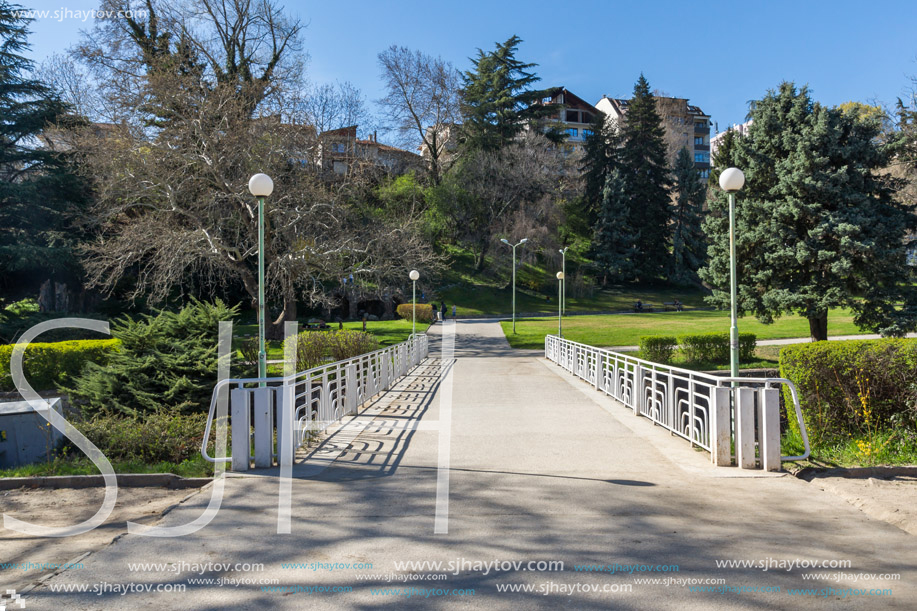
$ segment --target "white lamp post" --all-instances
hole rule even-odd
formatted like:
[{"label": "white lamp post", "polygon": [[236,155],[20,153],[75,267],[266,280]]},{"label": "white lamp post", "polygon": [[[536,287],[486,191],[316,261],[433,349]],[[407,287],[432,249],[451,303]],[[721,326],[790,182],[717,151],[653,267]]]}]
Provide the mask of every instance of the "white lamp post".
[{"label": "white lamp post", "polygon": [[731,376],[736,379],[739,374],[739,348],[737,322],[737,281],[735,231],[735,193],[743,188],[745,181],[744,173],[737,168],[728,168],[721,173],[719,180],[720,187],[728,193],[729,207],[729,229],[730,263],[731,311],[730,345],[731,357]]},{"label": "white lamp post", "polygon": [[520,242],[515,245],[511,245],[509,241],[505,239],[501,239],[501,241],[508,246],[511,246],[513,254],[513,269],[512,292],[512,309],[513,331],[514,335],[516,332],[515,307],[516,270],[516,260],[515,251],[516,247],[521,245],[527,242],[527,238],[523,238]]},{"label": "white lamp post", "polygon": [[416,270],[412,270],[409,274],[410,279],[412,280],[413,286],[412,309],[412,334],[416,334],[416,282],[420,276],[419,272]]},{"label": "white lamp post", "polygon": [[264,198],[271,195],[273,190],[273,181],[267,174],[259,173],[252,176],[249,181],[248,188],[252,195],[258,198],[258,313],[259,337],[258,376],[262,378],[266,377],[265,320],[264,275]]},{"label": "white lamp post", "polygon": [[562,291],[562,287],[564,283],[565,274],[562,270],[561,272],[557,272],[556,276],[558,280],[558,294],[559,298],[558,303],[558,336],[562,338],[562,308],[561,303]]},{"label": "white lamp post", "polygon": [[565,254],[569,247],[565,247],[559,251],[562,256],[562,270],[561,270],[563,274],[562,283],[563,286],[561,300],[562,298],[562,314],[565,314]]}]

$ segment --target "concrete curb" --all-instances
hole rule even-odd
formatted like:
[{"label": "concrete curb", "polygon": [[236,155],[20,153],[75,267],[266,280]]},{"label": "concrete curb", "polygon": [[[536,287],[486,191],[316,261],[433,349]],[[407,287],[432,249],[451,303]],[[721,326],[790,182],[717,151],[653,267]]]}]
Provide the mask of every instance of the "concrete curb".
[{"label": "concrete curb", "polygon": [[819,477],[840,477],[852,479],[863,479],[902,476],[917,477],[917,466],[877,466],[873,467],[837,468],[828,468],[806,467],[794,473],[796,477],[810,482]]},{"label": "concrete curb", "polygon": [[[29,488],[83,488],[104,486],[104,479],[102,475],[70,475],[66,476],[41,476],[10,478],[0,478],[0,490],[10,490],[24,487]],[[150,473],[148,474],[116,474],[118,485],[126,487],[164,487],[172,489],[199,488],[211,482],[213,478],[184,478],[171,473]]]}]

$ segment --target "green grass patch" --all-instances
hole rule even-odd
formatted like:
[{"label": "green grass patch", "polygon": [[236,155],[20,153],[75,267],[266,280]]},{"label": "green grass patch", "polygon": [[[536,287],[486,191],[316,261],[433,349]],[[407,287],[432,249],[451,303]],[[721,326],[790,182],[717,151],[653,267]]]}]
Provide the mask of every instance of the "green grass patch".
[{"label": "green grass patch", "polygon": [[[594,346],[623,346],[638,345],[640,336],[651,335],[678,335],[724,331],[728,332],[730,323],[729,313],[724,311],[686,311],[680,312],[565,317],[563,321],[563,334],[566,339]],[[515,336],[510,321],[501,321],[501,325],[511,346],[520,349],[543,349],[545,335],[557,333],[557,317],[517,319]],[[793,315],[780,318],[770,325],[765,325],[750,317],[739,319],[739,331],[756,334],[758,340],[809,337],[809,325],[805,318]],[[853,314],[848,310],[832,310],[829,314],[828,329],[829,335],[845,335],[863,333],[853,323]]]},{"label": "green grass patch", "polygon": [[[824,443],[812,445],[810,459],[796,463],[800,467],[851,467],[885,465],[917,465],[917,430],[908,430],[900,428],[882,430],[872,435],[850,434],[847,438],[837,439]],[[801,455],[804,451],[804,446],[799,435],[789,430],[782,439],[782,454],[787,455]]]},{"label": "green grass patch", "polygon": [[[37,463],[18,467],[0,470],[0,478],[46,476],[79,475],[99,475],[99,471],[89,459],[84,457],[57,457],[50,462]],[[147,463],[139,460],[121,461],[111,461],[115,473],[171,473],[184,477],[213,477],[213,465],[203,459],[200,454],[179,463],[169,462]]]},{"label": "green grass patch", "polygon": [[[380,346],[384,347],[406,341],[412,332],[412,323],[408,320],[397,319],[388,321],[367,321],[367,332],[376,336],[379,340]],[[252,337],[257,338],[258,330],[258,324],[235,324],[234,333],[233,347],[237,352],[238,358],[242,357],[239,349],[244,341]],[[268,341],[266,347],[268,360],[278,360],[284,358],[282,341]],[[362,332],[362,321],[343,322],[344,329],[358,330]],[[426,331],[429,325],[422,323],[417,323],[417,332],[422,333]],[[329,327],[337,330],[337,323],[329,323]],[[302,328],[305,321],[300,321]],[[278,370],[282,374],[282,366]]]}]

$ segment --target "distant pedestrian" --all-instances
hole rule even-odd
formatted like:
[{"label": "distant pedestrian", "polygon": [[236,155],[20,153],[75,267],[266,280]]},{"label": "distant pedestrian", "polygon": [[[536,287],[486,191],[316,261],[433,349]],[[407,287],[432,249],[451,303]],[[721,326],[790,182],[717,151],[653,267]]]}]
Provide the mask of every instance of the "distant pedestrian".
[{"label": "distant pedestrian", "polygon": [[455,304],[452,307],[452,318],[455,319],[456,317],[457,308]]},{"label": "distant pedestrian", "polygon": [[445,302],[444,300],[441,306],[441,311],[440,320],[443,321],[446,319],[447,310],[447,306]]},{"label": "distant pedestrian", "polygon": [[367,321],[368,317],[367,313],[364,312],[362,320],[362,326],[363,332],[366,332],[367,326]]}]

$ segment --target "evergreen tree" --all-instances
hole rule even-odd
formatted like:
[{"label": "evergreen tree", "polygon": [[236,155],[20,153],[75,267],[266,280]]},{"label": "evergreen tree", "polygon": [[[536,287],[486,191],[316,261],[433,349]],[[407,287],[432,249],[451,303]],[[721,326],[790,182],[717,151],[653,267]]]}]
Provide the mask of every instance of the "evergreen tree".
[{"label": "evergreen tree", "polygon": [[[879,125],[813,102],[806,86],[798,90],[792,83],[784,83],[755,104],[752,114],[754,120],[746,137],[736,139],[731,161],[746,174],[746,187],[737,195],[736,218],[739,309],[768,322],[778,315],[794,312],[808,318],[813,339],[826,340],[828,308],[849,307],[857,325],[887,335],[898,335],[913,329],[917,323],[917,301],[912,287],[903,281],[907,276],[903,238],[915,225],[915,218],[893,198],[895,181],[881,171],[888,163],[888,149],[879,143]],[[711,213],[703,226],[710,239],[709,262],[700,277],[717,287],[710,301],[726,308],[729,302],[729,254],[725,196],[710,198]]]},{"label": "evergreen tree", "polygon": [[583,164],[580,168],[584,181],[584,187],[581,205],[587,220],[592,227],[596,224],[600,216],[606,183],[615,166],[620,140],[617,136],[617,126],[609,123],[607,116],[601,112],[596,112],[591,125],[590,134],[585,137],[584,144]]},{"label": "evergreen tree", "polygon": [[683,284],[697,281],[697,270],[701,268],[705,257],[706,245],[701,225],[701,214],[706,195],[706,189],[700,177],[689,152],[686,147],[681,149],[676,159],[674,171],[674,198],[672,216],[672,252],[668,277],[670,281]]},{"label": "evergreen tree", "polygon": [[48,277],[65,280],[78,273],[78,266],[72,253],[73,239],[66,225],[70,209],[83,198],[83,188],[70,171],[65,156],[43,147],[37,138],[46,128],[63,120],[66,107],[46,85],[27,76],[32,69],[32,62],[22,55],[28,50],[27,36],[29,20],[20,13],[22,7],[0,1],[0,290],[7,294],[19,292],[26,286],[32,290]]},{"label": "evergreen tree", "polygon": [[666,147],[662,122],[655,105],[655,101],[646,78],[642,74],[635,86],[633,98],[628,102],[626,114],[621,132],[622,144],[620,152],[620,162],[622,169],[622,186],[623,206],[628,212],[630,224],[634,231],[636,254],[634,265],[636,275],[642,280],[658,278],[666,269],[671,232],[670,223],[669,188],[671,180],[666,160]]},{"label": "evergreen tree", "polygon": [[608,175],[603,191],[602,201],[593,246],[596,264],[603,279],[603,285],[608,283],[609,277],[622,281],[633,280],[635,261],[634,231],[630,223],[630,215],[623,192],[624,183],[621,168],[616,168]]},{"label": "evergreen tree", "polygon": [[[520,62],[515,56],[518,45],[522,42],[519,37],[513,36],[505,42],[497,45],[494,51],[487,53],[479,49],[477,58],[473,60],[474,69],[463,74],[462,112],[464,119],[462,128],[464,144],[468,148],[487,151],[499,150],[517,136],[527,124],[534,123],[558,112],[558,105],[538,103],[552,94],[552,90],[536,90],[529,88],[541,79],[531,71],[537,64]],[[547,135],[555,140],[562,138],[561,134],[550,130]]]}]

